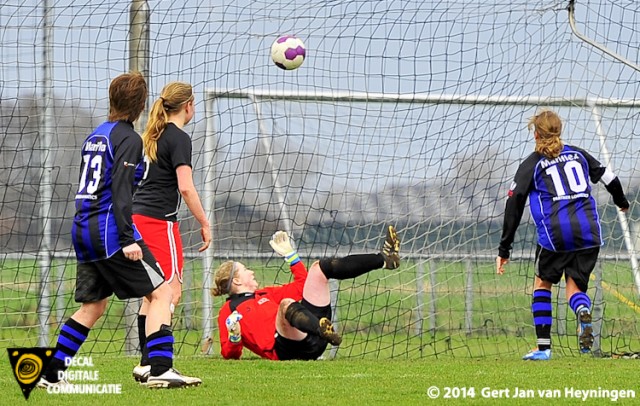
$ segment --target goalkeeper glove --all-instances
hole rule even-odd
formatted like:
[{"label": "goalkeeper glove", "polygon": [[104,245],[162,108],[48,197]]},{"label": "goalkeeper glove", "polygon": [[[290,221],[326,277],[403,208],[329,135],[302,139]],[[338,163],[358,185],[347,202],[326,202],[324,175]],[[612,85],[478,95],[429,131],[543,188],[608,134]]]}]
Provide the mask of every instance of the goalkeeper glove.
[{"label": "goalkeeper glove", "polygon": [[284,231],[276,231],[269,242],[274,251],[278,254],[284,257],[286,262],[290,265],[293,265],[300,261],[299,257],[296,250],[292,246],[288,234]]},{"label": "goalkeeper glove", "polygon": [[243,316],[235,310],[227,318],[225,322],[226,327],[228,331],[229,336],[229,340],[233,343],[239,343],[241,340],[241,327],[239,322]]}]

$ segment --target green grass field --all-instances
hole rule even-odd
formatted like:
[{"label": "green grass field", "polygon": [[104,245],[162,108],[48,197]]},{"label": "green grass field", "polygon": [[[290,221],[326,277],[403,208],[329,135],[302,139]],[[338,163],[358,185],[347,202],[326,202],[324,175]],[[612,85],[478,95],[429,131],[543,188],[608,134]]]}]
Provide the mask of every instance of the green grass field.
[{"label": "green grass field", "polygon": [[[33,404],[61,405],[97,402],[102,406],[113,405],[294,405],[375,405],[379,404],[408,405],[443,404],[447,393],[446,404],[547,404],[551,401],[536,392],[530,399],[513,399],[515,388],[523,390],[560,390],[560,397],[551,400],[555,403],[578,404],[610,404],[610,396],[585,401],[567,396],[565,391],[571,388],[583,390],[634,390],[637,397],[633,399],[619,399],[616,404],[637,404],[640,397],[640,384],[637,379],[638,361],[602,359],[587,357],[557,357],[548,362],[527,362],[514,358],[411,360],[344,360],[305,362],[277,362],[254,359],[235,361],[224,361],[217,357],[179,357],[175,365],[184,372],[196,375],[203,379],[203,385],[196,388],[165,390],[151,390],[140,386],[131,379],[131,370],[136,362],[136,358],[126,357],[93,356],[94,368],[76,368],[99,371],[99,384],[121,384],[121,395],[50,394],[43,390],[34,389],[28,401]],[[0,373],[0,382],[3,396],[2,405],[21,404],[25,401],[7,363]],[[441,391],[438,399],[430,399],[428,392],[433,385]],[[499,391],[492,397],[483,388],[502,390],[502,397],[498,399]]]},{"label": "green grass field", "polygon": [[[617,390],[640,390],[637,378],[638,360],[597,358],[578,355],[573,315],[561,316],[566,306],[558,296],[557,321],[553,329],[554,357],[549,363],[521,362],[520,357],[536,343],[530,313],[530,269],[526,263],[511,263],[505,276],[496,276],[490,263],[473,263],[436,261],[424,265],[423,296],[423,320],[417,320],[416,264],[407,263],[401,272],[376,271],[352,281],[340,282],[338,298],[339,328],[343,335],[343,342],[334,359],[315,362],[271,362],[257,359],[249,354],[242,361],[224,361],[218,355],[218,338],[215,330],[212,355],[200,356],[201,330],[202,271],[195,262],[190,264],[192,276],[175,321],[177,369],[203,378],[203,387],[169,391],[152,391],[138,386],[130,376],[137,358],[124,356],[125,327],[122,302],[113,299],[106,315],[93,330],[79,355],[92,356],[102,384],[122,383],[122,395],[55,395],[40,391],[32,392],[30,401],[39,404],[75,404],[96,399],[102,405],[119,404],[293,404],[441,404],[448,390],[447,404],[463,404],[472,399],[476,404],[545,404],[551,401],[536,392],[530,399],[513,399],[513,388],[560,390],[560,397],[552,400],[575,404],[584,402],[566,396],[564,388]],[[36,346],[38,333],[38,270],[34,261],[4,261],[0,263],[0,348]],[[608,288],[602,290],[605,321],[601,349],[606,353],[639,351],[640,345],[637,323],[638,313],[632,277],[627,264],[604,264],[603,275]],[[58,296],[68,318],[77,307],[72,298],[75,267],[72,263],[58,263],[54,272],[63,275],[63,294]],[[279,262],[275,263],[250,263],[262,282],[286,283],[290,275]],[[22,396],[6,357],[0,380],[5,397],[0,404],[22,402]],[[473,285],[471,330],[465,326],[466,287],[470,280]],[[502,390],[502,398],[489,397],[483,388]],[[428,391],[434,385],[441,392],[437,399],[429,398]],[[55,344],[56,322],[51,322],[50,346]],[[436,269],[434,286],[428,276],[430,265]],[[585,402],[593,404],[610,401],[606,398]],[[223,298],[215,298],[214,309],[219,308]],[[616,403],[633,404],[638,402],[621,399]],[[435,318],[428,313],[431,304],[436,311]],[[567,330],[560,335],[560,326]]]}]

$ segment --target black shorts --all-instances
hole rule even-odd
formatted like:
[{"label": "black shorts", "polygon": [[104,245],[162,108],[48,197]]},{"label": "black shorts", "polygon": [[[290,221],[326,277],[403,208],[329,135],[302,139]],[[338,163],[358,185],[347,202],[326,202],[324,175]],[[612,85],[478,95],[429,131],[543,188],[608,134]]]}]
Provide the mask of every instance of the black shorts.
[{"label": "black shorts", "polygon": [[119,299],[138,298],[146,296],[164,282],[164,275],[151,252],[143,241],[136,241],[143,253],[143,259],[138,261],[132,261],[126,258],[121,249],[109,258],[92,262],[79,263],[77,267],[75,302],[84,303],[96,302],[108,297],[115,293]]},{"label": "black shorts", "polygon": [[[316,335],[309,334],[301,341],[290,340],[277,334],[274,348],[279,360],[316,360],[323,354],[328,344],[326,340]],[[330,319],[331,317],[331,306],[317,307],[304,300],[300,301],[302,305],[313,313],[319,319],[324,317]]]},{"label": "black shorts", "polygon": [[591,248],[568,252],[555,252],[547,250],[538,245],[536,251],[536,258],[535,263],[536,275],[542,280],[556,284],[561,280],[563,274],[567,277],[571,277],[582,292],[586,292],[588,288],[589,280],[591,274],[595,268],[599,253],[600,247]]}]

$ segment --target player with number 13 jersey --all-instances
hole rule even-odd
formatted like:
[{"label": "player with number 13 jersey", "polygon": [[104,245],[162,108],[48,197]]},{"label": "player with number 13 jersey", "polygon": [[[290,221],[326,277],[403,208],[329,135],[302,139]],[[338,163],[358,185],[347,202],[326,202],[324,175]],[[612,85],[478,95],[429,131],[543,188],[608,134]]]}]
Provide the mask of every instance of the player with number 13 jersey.
[{"label": "player with number 13 jersey", "polygon": [[86,139],[81,150],[82,155],[79,188],[75,197],[76,211],[72,228],[72,238],[78,260],[82,263],[108,258],[121,249],[142,239],[132,223],[132,196],[135,185],[139,179],[136,179],[137,168],[143,166],[142,143],[131,122],[122,121],[106,122],[97,127]]}]

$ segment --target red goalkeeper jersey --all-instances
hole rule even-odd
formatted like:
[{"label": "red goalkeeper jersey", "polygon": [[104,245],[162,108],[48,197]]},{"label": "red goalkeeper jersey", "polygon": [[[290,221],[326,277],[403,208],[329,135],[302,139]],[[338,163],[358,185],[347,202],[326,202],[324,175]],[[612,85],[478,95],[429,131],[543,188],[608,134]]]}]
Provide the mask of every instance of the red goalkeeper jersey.
[{"label": "red goalkeeper jersey", "polygon": [[[263,358],[277,360],[277,355],[274,349],[276,329],[276,317],[280,303],[283,299],[290,298],[297,301],[302,299],[303,289],[307,276],[307,270],[301,260],[290,268],[294,278],[293,282],[280,286],[273,286],[259,289],[253,293],[244,293],[231,295],[223,305],[218,315],[218,324],[221,347],[221,355],[226,359],[240,359],[244,347]],[[243,317],[240,321],[242,340],[238,343],[229,342],[228,332],[225,323],[226,319],[236,309]]]}]

